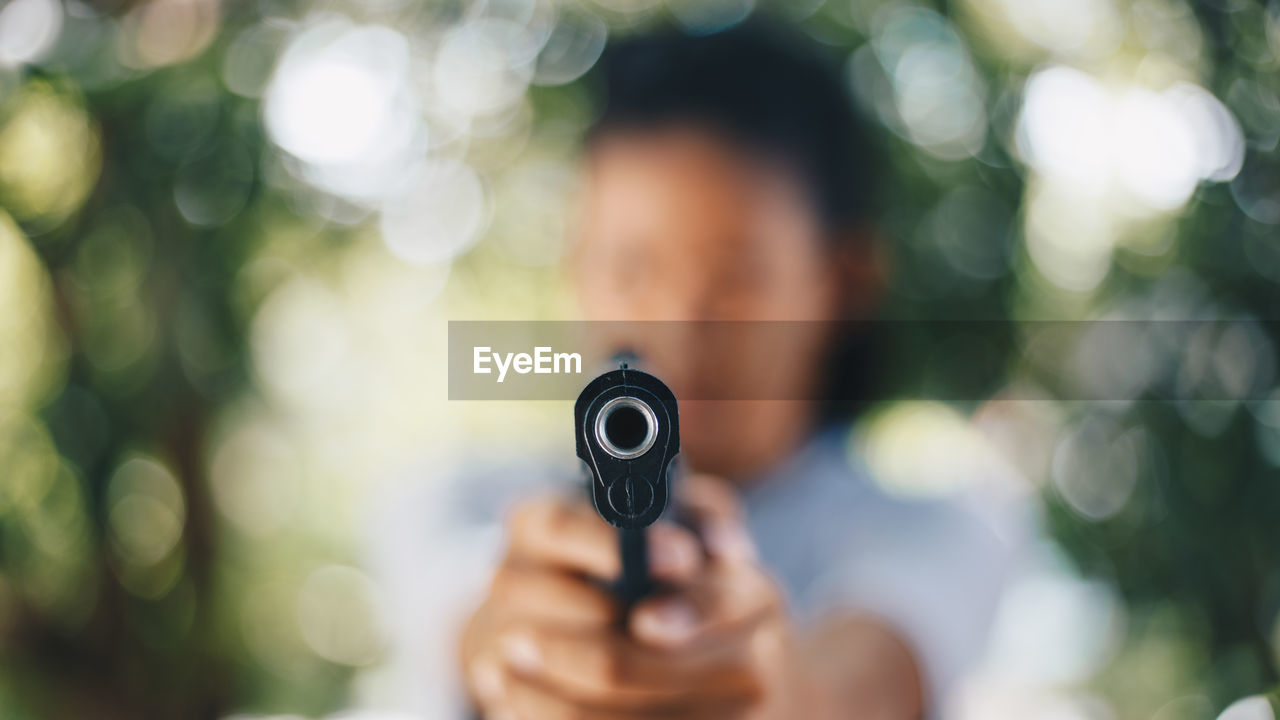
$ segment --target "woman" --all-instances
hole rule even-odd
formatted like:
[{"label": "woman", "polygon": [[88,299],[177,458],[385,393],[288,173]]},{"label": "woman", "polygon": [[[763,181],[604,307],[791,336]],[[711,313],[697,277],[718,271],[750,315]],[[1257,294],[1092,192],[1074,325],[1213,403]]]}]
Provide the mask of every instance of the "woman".
[{"label": "woman", "polygon": [[[878,173],[871,142],[848,104],[837,70],[795,42],[750,24],[705,38],[662,32],[629,39],[607,52],[598,76],[604,100],[584,154],[584,192],[573,271],[584,317],[596,320],[767,321],[734,342],[695,334],[678,342],[628,337],[681,399],[682,463],[691,474],[680,490],[699,520],[693,530],[661,523],[650,532],[652,571],[669,589],[624,614],[601,585],[619,573],[615,537],[583,499],[554,494],[525,501],[507,518],[507,553],[467,625],[461,645],[461,669],[474,708],[489,718],[912,718],[941,714],[981,647],[1012,547],[957,505],[896,500],[877,488],[846,448],[849,391],[833,380],[852,376],[847,343],[833,332],[870,316],[879,285],[871,219]],[[785,344],[770,333],[785,326]]]}]

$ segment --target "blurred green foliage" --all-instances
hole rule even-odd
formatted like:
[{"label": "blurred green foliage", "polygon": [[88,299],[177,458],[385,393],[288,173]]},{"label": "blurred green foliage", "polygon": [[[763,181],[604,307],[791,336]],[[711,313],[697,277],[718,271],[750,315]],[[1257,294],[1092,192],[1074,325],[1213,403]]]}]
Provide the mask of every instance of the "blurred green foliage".
[{"label": "blurred green foliage", "polygon": [[[363,637],[324,640],[298,629],[299,595],[319,587],[326,598],[360,585],[343,574],[308,575],[316,567],[354,557],[343,507],[356,490],[329,493],[327,483],[370,456],[334,468],[338,451],[284,454],[266,473],[301,464],[328,504],[307,506],[302,520],[257,516],[253,492],[212,479],[220,461],[233,480],[237,455],[219,452],[239,430],[273,418],[293,440],[318,420],[306,405],[289,414],[256,328],[289,298],[325,309],[357,305],[369,316],[402,304],[369,288],[444,285],[431,316],[551,314],[565,305],[553,261],[527,255],[538,222],[554,237],[560,206],[532,192],[571,171],[574,139],[590,114],[581,78],[520,90],[512,110],[432,125],[450,157],[463,159],[485,178],[492,219],[475,247],[410,270],[378,244],[377,202],[335,190],[269,136],[261,97],[274,60],[320,10],[398,29],[417,46],[436,48],[446,28],[510,7],[532,25],[551,6],[589,31],[596,16],[616,34],[671,20],[704,30],[726,3],[557,3],[371,3],[25,3],[55,9],[56,37],[35,57],[9,61],[0,78],[0,520],[0,714],[7,718],[214,718],[238,710],[321,714],[345,704],[352,670],[377,656]],[[798,24],[846,62],[866,113],[884,124],[894,169],[883,228],[895,272],[885,318],[1009,320],[991,346],[969,346],[905,325],[885,343],[892,387],[917,393],[961,378],[991,386],[1034,381],[1051,397],[1074,393],[1067,357],[1020,356],[1019,320],[1206,314],[1272,320],[1280,309],[1280,209],[1280,24],[1278,6],[1246,1],[1094,3],[1120,17],[1114,28],[1099,20],[1077,47],[1047,47],[1000,1],[929,5],[867,0],[842,3],[777,3],[761,10]],[[1113,582],[1129,608],[1122,644],[1087,689],[1100,691],[1120,717],[1148,717],[1173,696],[1203,694],[1215,709],[1276,684],[1280,601],[1280,402],[1201,401],[1178,366],[1170,388],[1152,382],[1135,398],[1053,404],[1052,448],[1019,468],[1042,487],[1052,534],[1087,575]],[[1096,282],[1068,288],[1028,243],[1045,182],[1017,156],[1017,117],[1030,75],[1045,63],[1076,65],[1102,77],[1191,80],[1212,91],[1239,121],[1246,154],[1237,177],[1199,184],[1188,203],[1122,220]],[[1127,472],[1133,493],[1105,514],[1084,512],[1070,487],[1072,459],[1056,433],[1078,438],[1085,427],[1102,458],[1122,444],[1129,463],[1084,465],[1095,485]],[[903,58],[910,41],[938,51],[953,75],[912,95]],[[410,409],[377,428],[405,445],[422,436]],[[389,440],[368,452],[390,464],[400,450]],[[1120,33],[1106,53],[1085,52],[1106,32]],[[298,363],[326,352],[321,343],[299,350]],[[439,57],[428,87],[447,87]],[[0,13],[0,25],[38,21]],[[973,121],[951,132],[963,106]],[[330,445],[347,440],[321,424]],[[933,93],[940,104],[911,115]],[[417,108],[436,122],[432,99]],[[927,358],[949,357],[950,373]],[[1074,214],[1102,213],[1082,202]]]}]

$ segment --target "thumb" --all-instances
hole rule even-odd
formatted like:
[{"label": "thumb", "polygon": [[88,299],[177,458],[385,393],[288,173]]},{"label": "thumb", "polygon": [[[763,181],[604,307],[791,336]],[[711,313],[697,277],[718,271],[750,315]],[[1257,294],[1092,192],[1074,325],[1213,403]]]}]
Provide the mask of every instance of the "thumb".
[{"label": "thumb", "polygon": [[768,576],[753,566],[742,564],[721,564],[712,567],[696,582],[675,592],[647,598],[635,606],[629,617],[629,630],[636,639],[648,645],[663,648],[687,647],[699,639],[718,638],[720,644],[743,639],[761,619],[777,613],[782,607],[782,600],[776,586]]},{"label": "thumb", "polygon": [[682,509],[688,512],[703,541],[710,556],[724,560],[754,562],[757,558],[756,548],[747,529],[743,510],[736,489],[729,483],[717,477],[704,474],[694,474],[682,479],[679,490]]}]

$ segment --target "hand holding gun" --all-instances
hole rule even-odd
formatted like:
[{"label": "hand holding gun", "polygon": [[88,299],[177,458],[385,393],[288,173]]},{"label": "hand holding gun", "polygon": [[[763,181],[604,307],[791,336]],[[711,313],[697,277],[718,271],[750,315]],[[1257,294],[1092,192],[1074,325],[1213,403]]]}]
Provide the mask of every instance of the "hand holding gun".
[{"label": "hand holding gun", "polygon": [[[553,718],[565,717],[634,719],[662,717],[713,720],[747,715],[768,720],[816,716],[792,704],[791,644],[784,606],[770,578],[755,565],[732,490],[707,478],[689,477],[681,507],[706,536],[678,523],[657,523],[670,503],[673,461],[680,448],[676,398],[661,380],[636,369],[629,358],[588,383],[575,404],[576,452],[588,468],[594,514],[581,500],[547,497],[526,501],[510,516],[510,545],[484,600],[467,625],[460,650],[471,697],[484,717]],[[616,532],[618,548],[609,547]]]}]

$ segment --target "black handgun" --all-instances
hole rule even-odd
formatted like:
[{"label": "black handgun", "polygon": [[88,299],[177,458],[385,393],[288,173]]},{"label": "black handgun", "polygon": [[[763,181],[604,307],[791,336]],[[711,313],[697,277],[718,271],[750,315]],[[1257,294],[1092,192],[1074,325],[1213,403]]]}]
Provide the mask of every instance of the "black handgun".
[{"label": "black handgun", "polygon": [[622,575],[613,589],[626,605],[635,602],[654,588],[648,572],[647,550],[644,529],[656,521],[668,506],[675,457],[681,448],[676,398],[670,389],[656,377],[635,368],[635,356],[624,354],[615,357],[617,367],[600,375],[587,384],[575,403],[576,453],[589,469],[590,494],[595,508],[604,520],[618,528]]}]

